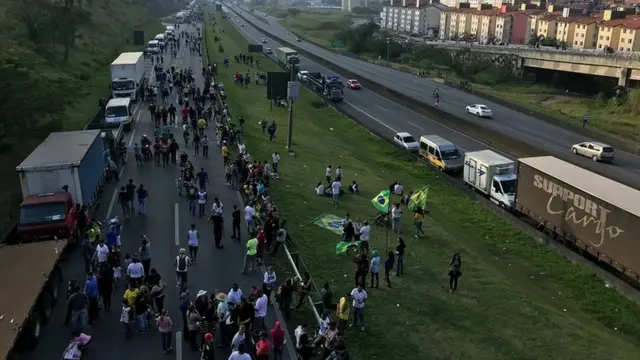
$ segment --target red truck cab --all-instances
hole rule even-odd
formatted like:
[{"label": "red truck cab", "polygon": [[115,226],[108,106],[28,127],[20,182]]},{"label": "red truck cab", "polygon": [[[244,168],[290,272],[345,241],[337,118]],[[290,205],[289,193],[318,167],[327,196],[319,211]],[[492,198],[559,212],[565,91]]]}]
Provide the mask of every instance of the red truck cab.
[{"label": "red truck cab", "polygon": [[56,239],[67,239],[69,245],[74,243],[77,224],[72,196],[69,192],[62,191],[60,192],[31,195],[24,199],[20,207],[20,217],[17,230],[19,242],[23,243],[28,242],[46,241]]}]

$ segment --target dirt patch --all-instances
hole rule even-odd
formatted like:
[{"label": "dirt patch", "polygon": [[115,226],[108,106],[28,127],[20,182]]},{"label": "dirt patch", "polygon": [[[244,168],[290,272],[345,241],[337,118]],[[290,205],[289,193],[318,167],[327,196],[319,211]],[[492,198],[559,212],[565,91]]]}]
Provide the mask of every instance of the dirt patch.
[{"label": "dirt patch", "polygon": [[541,105],[546,106],[550,106],[557,103],[565,103],[570,102],[577,99],[578,98],[566,95],[553,95],[546,99],[542,101],[541,100]]}]

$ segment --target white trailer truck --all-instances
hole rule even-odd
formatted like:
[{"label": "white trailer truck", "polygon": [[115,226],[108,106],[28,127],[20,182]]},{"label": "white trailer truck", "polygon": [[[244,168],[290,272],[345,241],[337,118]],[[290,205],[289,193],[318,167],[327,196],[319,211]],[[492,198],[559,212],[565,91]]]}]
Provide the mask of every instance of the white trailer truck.
[{"label": "white trailer truck", "polygon": [[294,56],[298,56],[298,52],[294,50],[286,47],[280,47],[276,49],[276,57],[278,64],[279,65],[285,68],[288,68],[288,61],[289,57]]},{"label": "white trailer truck", "polygon": [[509,159],[490,150],[480,150],[482,151],[469,152],[465,153],[463,176],[463,181],[473,189],[481,193],[490,199],[494,203],[508,210],[512,209],[514,205],[516,190],[516,174],[515,161]]},{"label": "white trailer truck", "polygon": [[112,96],[118,98],[125,97],[129,97],[134,101],[136,100],[139,90],[143,88],[146,77],[145,61],[143,52],[126,52],[119,55],[111,64],[111,76],[112,82],[111,84]]}]

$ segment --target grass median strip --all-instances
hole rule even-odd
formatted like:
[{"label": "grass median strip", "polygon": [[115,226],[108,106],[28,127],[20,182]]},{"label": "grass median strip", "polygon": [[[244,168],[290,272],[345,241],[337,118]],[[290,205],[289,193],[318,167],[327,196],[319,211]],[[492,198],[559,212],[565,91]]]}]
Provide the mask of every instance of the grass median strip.
[{"label": "grass median strip", "polygon": [[[366,315],[366,332],[348,331],[348,346],[357,359],[455,359],[486,359],[595,358],[633,359],[640,348],[640,318],[636,305],[603,284],[590,271],[571,263],[558,254],[536,243],[531,237],[514,228],[505,220],[488,211],[439,178],[441,174],[411,160],[403,153],[322,103],[313,93],[304,90],[295,105],[293,156],[286,156],[287,112],[281,108],[270,109],[264,86],[237,87],[233,85],[233,72],[246,73],[247,65],[233,64],[228,68],[220,67],[218,80],[224,82],[234,120],[242,115],[246,120],[246,141],[248,150],[256,160],[269,160],[274,150],[282,153],[281,180],[273,181],[270,190],[289,226],[296,245],[317,283],[330,282],[337,297],[353,288],[353,264],[348,257],[334,255],[339,236],[314,224],[314,219],[326,213],[342,218],[346,212],[372,222],[375,211],[371,205],[371,198],[394,181],[401,181],[407,189],[416,189],[428,184],[430,214],[425,221],[426,237],[414,240],[409,216],[405,213],[403,237],[407,240],[406,277],[392,278],[394,288],[370,289]],[[361,195],[345,195],[337,208],[332,206],[330,199],[316,196],[313,187],[324,180],[324,170],[329,165],[343,167],[345,183],[357,180],[361,190]],[[222,41],[226,54],[230,56],[246,51],[248,42],[227,20],[219,20],[218,28],[225,27]],[[464,262],[459,293],[447,293],[447,274],[450,257],[457,252],[461,253]],[[258,122],[263,117],[278,124],[278,138],[272,144],[261,134]],[[374,248],[379,249],[384,261],[385,231],[374,226],[371,240]],[[212,36],[208,36],[211,59],[223,63]],[[278,67],[258,53],[264,71],[279,71]],[[389,233],[389,246],[395,248],[395,239]],[[250,68],[253,77],[256,68]]]}]

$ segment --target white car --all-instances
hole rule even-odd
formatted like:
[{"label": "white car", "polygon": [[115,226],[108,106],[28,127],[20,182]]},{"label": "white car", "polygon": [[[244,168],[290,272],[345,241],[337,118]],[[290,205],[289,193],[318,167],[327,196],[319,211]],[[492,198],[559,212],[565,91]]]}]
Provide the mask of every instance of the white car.
[{"label": "white car", "polygon": [[299,71],[297,75],[299,81],[303,82],[306,81],[307,76],[309,72],[302,70],[304,71]]},{"label": "white car", "polygon": [[598,142],[581,142],[583,143],[576,144],[572,146],[572,153],[576,155],[581,155],[590,158],[595,162],[601,161],[604,162],[612,162],[615,157],[615,152],[614,148],[606,144]]},{"label": "white car", "polygon": [[272,49],[270,48],[266,48],[265,53],[269,55],[272,54],[273,54]]},{"label": "white car", "polygon": [[417,140],[410,134],[406,132],[399,132],[394,135],[394,142],[403,148],[409,151],[413,152],[417,152],[419,149],[419,144]]},{"label": "white car", "polygon": [[491,118],[492,116],[492,110],[485,105],[479,104],[474,104],[466,107],[466,112],[470,114],[472,114],[478,117]]},{"label": "white car", "polygon": [[266,38],[262,38],[262,40],[261,40],[263,44],[266,44],[267,43],[267,39]]}]

